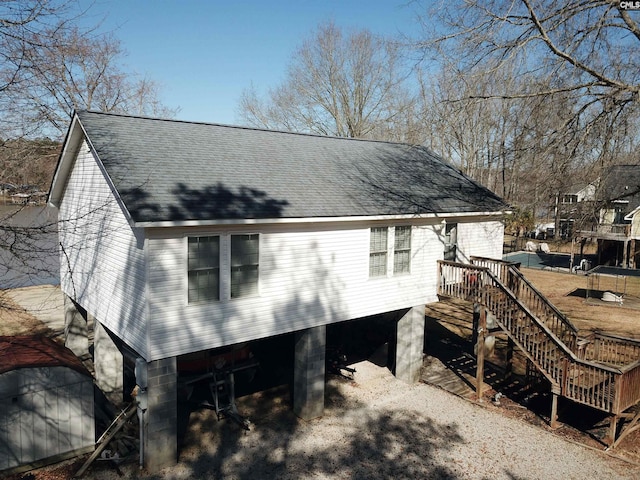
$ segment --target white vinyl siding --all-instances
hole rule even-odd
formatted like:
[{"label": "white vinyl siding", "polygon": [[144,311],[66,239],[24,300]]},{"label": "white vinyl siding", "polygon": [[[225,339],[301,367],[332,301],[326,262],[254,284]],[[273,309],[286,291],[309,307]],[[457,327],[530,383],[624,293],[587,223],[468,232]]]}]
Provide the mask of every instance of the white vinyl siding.
[{"label": "white vinyl siding", "polygon": [[370,236],[369,271],[369,276],[372,277],[385,276],[387,272],[387,255],[388,227],[376,227],[371,229]]},{"label": "white vinyl siding", "polygon": [[405,274],[410,272],[411,255],[411,226],[398,226],[394,228],[394,268],[393,273],[394,275],[401,274]]},{"label": "white vinyl siding", "polygon": [[231,270],[230,274],[231,292],[231,298],[236,298],[254,295],[258,293],[259,267],[259,235],[255,234],[248,235],[231,235]]},{"label": "white vinyl siding", "polygon": [[[381,277],[372,282],[369,277],[370,224],[353,225],[333,224],[325,226],[262,226],[257,233],[254,226],[247,226],[246,236],[259,233],[259,295],[231,299],[231,285],[221,274],[221,301],[188,305],[185,295],[187,251],[184,241],[184,235],[221,235],[221,272],[230,271],[230,235],[243,235],[240,227],[229,233],[224,227],[212,228],[208,231],[191,232],[187,229],[151,230],[148,242],[149,282],[150,357],[154,359],[237,343],[331,323],[392,311],[436,301],[437,260],[442,254],[441,243],[433,225],[414,225],[412,231],[411,274]],[[182,277],[175,272],[186,272]]]},{"label": "white vinyl siding", "polygon": [[204,236],[202,237],[188,237],[188,302],[193,303],[203,301],[220,300],[220,236]]},{"label": "white vinyl siding", "polygon": [[60,254],[61,268],[61,290],[72,298],[105,326],[142,355],[146,353],[147,341],[146,325],[144,320],[145,308],[145,282],[144,229],[131,227],[119,203],[109,187],[106,178],[97,161],[84,141],[80,147],[66,185],[64,194],[59,209],[59,240],[63,247]]},{"label": "white vinyl siding", "polygon": [[630,236],[636,240],[640,240],[640,209],[638,209],[632,218],[631,223],[631,232]]},{"label": "white vinyl siding", "polygon": [[504,227],[503,223],[499,221],[472,222],[464,222],[460,221],[457,225],[457,261],[468,263],[472,256],[501,259],[502,255],[504,232]]}]

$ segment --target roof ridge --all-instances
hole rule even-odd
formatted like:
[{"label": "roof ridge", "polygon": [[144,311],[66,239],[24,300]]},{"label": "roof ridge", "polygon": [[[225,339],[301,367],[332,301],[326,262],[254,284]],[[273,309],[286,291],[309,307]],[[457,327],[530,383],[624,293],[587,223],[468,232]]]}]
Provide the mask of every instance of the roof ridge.
[{"label": "roof ridge", "polygon": [[423,148],[439,158],[441,157],[424,145],[405,142],[348,137],[343,137],[332,135],[324,135],[312,133],[298,132],[237,125],[210,122],[187,120],[176,119],[119,113],[115,112],[106,112],[86,109],[84,110],[77,110],[77,114],[87,113],[107,116],[128,118],[145,120],[187,124],[209,126],[235,129],[271,133],[277,133],[317,138],[354,141],[385,144],[404,146],[415,148]]}]

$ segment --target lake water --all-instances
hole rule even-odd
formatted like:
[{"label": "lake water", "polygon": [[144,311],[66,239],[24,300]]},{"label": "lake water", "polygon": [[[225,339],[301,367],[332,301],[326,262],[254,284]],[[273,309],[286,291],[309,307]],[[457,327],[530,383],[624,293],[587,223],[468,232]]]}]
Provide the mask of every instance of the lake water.
[{"label": "lake water", "polygon": [[8,205],[0,207],[0,289],[47,284],[58,285],[60,266],[58,248],[58,238],[56,224],[57,212],[55,208],[47,206],[23,206]]}]

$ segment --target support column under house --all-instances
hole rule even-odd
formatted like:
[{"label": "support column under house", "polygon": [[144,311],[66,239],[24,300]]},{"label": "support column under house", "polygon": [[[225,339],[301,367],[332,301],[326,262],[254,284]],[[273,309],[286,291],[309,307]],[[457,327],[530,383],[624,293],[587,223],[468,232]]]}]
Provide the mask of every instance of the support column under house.
[{"label": "support column under house", "polygon": [[418,382],[423,360],[425,320],[425,305],[411,307],[398,321],[396,327],[396,347],[395,370],[395,377],[408,383],[413,383]]},{"label": "support column under house", "polygon": [[293,409],[295,414],[306,421],[323,415],[324,409],[325,370],[326,326],[319,326],[296,332],[295,337],[294,377],[293,386]]},{"label": "support column under house", "polygon": [[143,437],[142,441],[143,447],[144,466],[150,472],[155,472],[165,467],[175,465],[178,457],[177,444],[178,425],[177,420],[177,361],[175,356],[146,363],[146,409],[142,415],[143,427]]}]

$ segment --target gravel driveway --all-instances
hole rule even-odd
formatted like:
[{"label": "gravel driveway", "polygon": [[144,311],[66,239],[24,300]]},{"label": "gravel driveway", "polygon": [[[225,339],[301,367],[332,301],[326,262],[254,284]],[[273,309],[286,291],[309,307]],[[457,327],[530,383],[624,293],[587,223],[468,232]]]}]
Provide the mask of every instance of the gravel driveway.
[{"label": "gravel driveway", "polygon": [[602,452],[569,442],[545,430],[502,415],[491,405],[478,405],[427,384],[408,385],[395,379],[387,370],[366,361],[356,365],[355,381],[332,377],[327,387],[326,415],[309,423],[297,419],[290,411],[286,390],[265,392],[240,399],[239,410],[254,421],[251,432],[244,432],[229,421],[217,421],[212,411],[193,412],[181,452],[180,464],[150,476],[138,471],[136,465],[120,465],[122,477],[108,464],[97,462],[88,472],[88,477],[102,479],[129,478],[172,479],[211,478],[236,479],[560,479],[640,479],[640,466],[626,462]]}]

